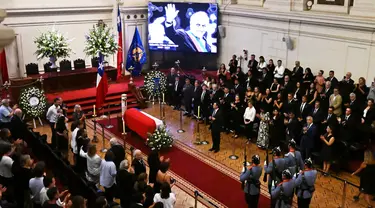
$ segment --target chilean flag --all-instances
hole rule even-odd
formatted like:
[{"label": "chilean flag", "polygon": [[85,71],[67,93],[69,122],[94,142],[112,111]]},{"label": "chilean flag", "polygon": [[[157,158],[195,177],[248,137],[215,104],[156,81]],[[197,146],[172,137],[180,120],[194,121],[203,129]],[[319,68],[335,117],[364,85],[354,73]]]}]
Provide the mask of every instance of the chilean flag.
[{"label": "chilean flag", "polygon": [[104,103],[106,95],[108,91],[108,87],[107,76],[104,70],[104,57],[100,52],[99,54],[99,63],[97,75],[96,90],[96,108],[101,108]]},{"label": "chilean flag", "polygon": [[118,37],[118,44],[117,61],[117,79],[118,79],[122,76],[121,72],[122,74],[123,55],[122,44],[123,43],[122,36],[122,24],[120,10],[118,5],[117,23]]}]

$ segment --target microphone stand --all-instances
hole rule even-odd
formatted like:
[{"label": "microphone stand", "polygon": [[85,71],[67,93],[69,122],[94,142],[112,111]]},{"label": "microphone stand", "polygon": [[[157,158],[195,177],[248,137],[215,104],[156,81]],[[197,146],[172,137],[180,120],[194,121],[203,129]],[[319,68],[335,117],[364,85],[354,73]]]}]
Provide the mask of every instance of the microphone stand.
[{"label": "microphone stand", "polygon": [[196,139],[194,143],[194,144],[199,145],[203,144],[202,143],[200,139],[200,130],[199,126],[200,122],[200,117],[194,115],[197,120],[196,121]]},{"label": "microphone stand", "polygon": [[92,115],[93,119],[94,120],[92,120],[94,124],[94,133],[92,142],[97,143],[98,141],[97,134],[96,129],[97,131],[97,123],[96,116],[98,115],[94,114]]},{"label": "microphone stand", "polygon": [[182,118],[183,114],[182,116],[182,112],[180,109],[180,127],[177,131],[177,133],[183,133],[186,131],[184,130],[183,129],[183,123]]}]

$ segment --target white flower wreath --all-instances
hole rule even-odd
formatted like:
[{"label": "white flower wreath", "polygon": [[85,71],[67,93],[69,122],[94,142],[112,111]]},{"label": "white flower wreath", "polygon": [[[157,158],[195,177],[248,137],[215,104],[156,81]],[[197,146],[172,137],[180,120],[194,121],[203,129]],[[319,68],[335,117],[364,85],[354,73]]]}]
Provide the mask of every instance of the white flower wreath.
[{"label": "white flower wreath", "polygon": [[20,103],[20,107],[25,113],[25,114],[35,118],[39,117],[43,115],[47,106],[47,101],[43,90],[41,90],[35,87],[32,87],[24,89],[21,92],[19,105]]},{"label": "white flower wreath", "polygon": [[161,98],[162,93],[165,93],[166,91],[166,87],[167,83],[165,74],[159,71],[149,71],[145,77],[144,82],[144,86],[149,96],[151,96]]},{"label": "white flower wreath", "polygon": [[171,148],[173,143],[173,137],[170,135],[165,127],[158,127],[153,134],[148,134],[147,142],[146,142],[149,147],[153,150],[157,149],[158,150],[167,148]]}]

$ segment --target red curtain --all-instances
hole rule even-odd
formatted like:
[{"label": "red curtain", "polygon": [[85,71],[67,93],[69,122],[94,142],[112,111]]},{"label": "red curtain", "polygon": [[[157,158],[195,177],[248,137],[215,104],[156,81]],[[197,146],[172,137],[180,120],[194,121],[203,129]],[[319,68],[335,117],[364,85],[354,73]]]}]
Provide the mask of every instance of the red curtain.
[{"label": "red curtain", "polygon": [[2,78],[3,83],[5,83],[5,81],[9,81],[8,71],[7,67],[6,58],[5,50],[3,49],[0,53],[0,71]]}]

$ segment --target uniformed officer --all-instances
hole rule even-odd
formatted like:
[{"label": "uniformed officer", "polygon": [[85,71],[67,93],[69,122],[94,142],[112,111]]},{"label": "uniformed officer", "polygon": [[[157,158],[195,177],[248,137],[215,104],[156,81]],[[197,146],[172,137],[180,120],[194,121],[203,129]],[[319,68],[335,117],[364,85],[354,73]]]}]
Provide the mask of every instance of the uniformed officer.
[{"label": "uniformed officer", "polygon": [[[269,175],[268,182],[269,193],[271,194],[271,187],[276,185],[280,183],[282,180],[282,173],[285,169],[285,162],[284,158],[281,157],[281,151],[280,147],[275,147],[272,151],[272,162],[270,162],[268,166],[265,161],[264,167],[265,173]],[[271,208],[275,207],[276,200],[274,200],[271,196]]]},{"label": "uniformed officer", "polygon": [[276,200],[275,208],[291,208],[292,206],[294,193],[295,183],[293,179],[292,180],[292,175],[288,169],[287,169],[282,172],[282,182],[275,187],[275,186],[272,187],[271,198]]},{"label": "uniformed officer", "polygon": [[317,176],[317,171],[312,169],[312,160],[309,158],[304,161],[304,170],[299,172],[301,173],[298,176],[295,180],[296,188],[297,188],[298,206],[300,208],[309,208],[310,203],[313,195],[313,193],[315,190],[315,186],[314,186]]},{"label": "uniformed officer", "polygon": [[248,205],[248,208],[257,208],[258,206],[259,197],[260,193],[260,184],[261,186],[259,179],[261,177],[262,171],[262,167],[258,164],[260,164],[260,159],[259,155],[253,155],[252,158],[252,163],[250,167],[246,169],[246,171],[242,173],[240,177],[240,181],[245,183],[244,189],[245,195],[245,199]]},{"label": "uniformed officer", "polygon": [[289,151],[285,156],[284,158],[286,163],[286,167],[288,168],[292,175],[293,176],[298,173],[299,173],[299,171],[304,169],[304,163],[300,152],[296,150],[296,143],[292,138],[289,143],[288,145]]}]

